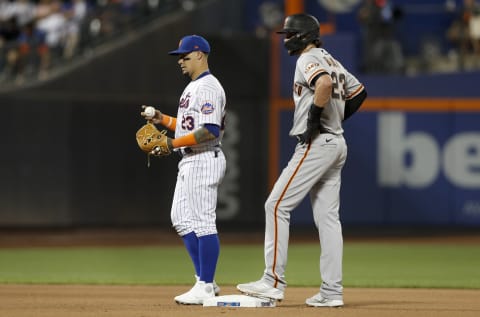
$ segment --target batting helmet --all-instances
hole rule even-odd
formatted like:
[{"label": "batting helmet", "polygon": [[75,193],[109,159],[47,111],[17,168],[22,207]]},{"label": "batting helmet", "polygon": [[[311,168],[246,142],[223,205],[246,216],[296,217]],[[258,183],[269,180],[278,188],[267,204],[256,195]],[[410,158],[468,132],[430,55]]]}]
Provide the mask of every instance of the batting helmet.
[{"label": "batting helmet", "polygon": [[318,41],[320,46],[320,36],[319,38],[320,26],[318,20],[314,17],[307,14],[301,13],[292,15],[286,17],[283,29],[277,32],[280,34],[286,34],[286,40],[284,44],[290,55],[294,55],[300,52],[309,44]]}]

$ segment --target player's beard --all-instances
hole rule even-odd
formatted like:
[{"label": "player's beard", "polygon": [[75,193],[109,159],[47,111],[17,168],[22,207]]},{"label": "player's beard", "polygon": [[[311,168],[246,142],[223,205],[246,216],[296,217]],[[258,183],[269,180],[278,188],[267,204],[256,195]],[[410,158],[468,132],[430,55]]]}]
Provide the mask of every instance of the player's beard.
[{"label": "player's beard", "polygon": [[191,72],[189,72],[187,68],[181,68],[182,74],[186,77],[191,78]]}]

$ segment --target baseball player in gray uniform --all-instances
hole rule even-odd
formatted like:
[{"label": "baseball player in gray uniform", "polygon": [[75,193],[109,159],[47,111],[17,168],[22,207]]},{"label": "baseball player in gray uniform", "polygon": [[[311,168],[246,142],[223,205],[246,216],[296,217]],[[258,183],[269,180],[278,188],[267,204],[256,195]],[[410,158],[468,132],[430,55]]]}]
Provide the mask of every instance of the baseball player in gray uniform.
[{"label": "baseball player in gray uniform", "polygon": [[342,268],[343,242],[341,225],[339,215],[339,195],[341,180],[341,172],[347,156],[347,148],[343,135],[342,122],[356,112],[366,97],[366,91],[361,83],[321,46],[319,35],[319,23],[315,17],[305,14],[296,14],[286,17],[284,27],[279,33],[285,34],[284,45],[290,55],[299,55],[296,65],[293,90],[295,108],[292,127],[289,134],[299,141],[291,158],[276,182],[265,204],[266,225],[264,250],[265,268],[262,278],[254,282],[237,285],[237,289],[246,294],[276,300],[282,300],[287,283],[285,277],[289,236],[290,213],[309,193],[311,202],[315,224],[318,230],[321,248],[320,265],[321,284],[319,293],[306,300],[306,305],[318,307],[330,307],[343,306]]},{"label": "baseball player in gray uniform", "polygon": [[[172,225],[182,238],[195,268],[196,284],[187,292],[175,297],[175,301],[180,304],[202,304],[205,299],[213,297],[218,294],[219,289],[214,280],[220,245],[217,233],[216,220],[217,190],[224,176],[226,168],[226,160],[220,146],[223,135],[226,99],[224,90],[221,84],[209,71],[207,58],[210,51],[210,45],[203,37],[196,35],[190,35],[182,38],[177,49],[168,53],[178,56],[178,63],[184,75],[190,77],[191,81],[184,90],[180,99],[176,118],[167,115],[156,110],[152,121],[157,124],[161,124],[170,130],[175,132],[175,138],[169,141],[169,146],[182,157],[178,166],[178,173],[171,212]],[[142,116],[146,116],[145,112],[141,112]]]}]

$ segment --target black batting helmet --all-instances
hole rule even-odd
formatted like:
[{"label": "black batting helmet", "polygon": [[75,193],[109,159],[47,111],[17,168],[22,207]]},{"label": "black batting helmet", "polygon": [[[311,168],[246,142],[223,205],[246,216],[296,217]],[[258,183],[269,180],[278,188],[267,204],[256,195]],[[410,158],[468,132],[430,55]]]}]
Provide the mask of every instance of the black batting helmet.
[{"label": "black batting helmet", "polygon": [[318,20],[314,17],[307,14],[302,13],[286,16],[283,29],[277,32],[280,34],[286,34],[286,40],[284,44],[290,55],[295,55],[302,51],[310,43],[318,42],[317,46],[321,44],[319,32],[320,32],[320,26]]}]

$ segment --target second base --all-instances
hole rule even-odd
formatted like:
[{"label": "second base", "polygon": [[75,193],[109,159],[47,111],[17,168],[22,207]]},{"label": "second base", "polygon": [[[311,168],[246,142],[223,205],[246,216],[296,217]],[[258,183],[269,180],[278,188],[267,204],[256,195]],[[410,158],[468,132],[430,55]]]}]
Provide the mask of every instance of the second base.
[{"label": "second base", "polygon": [[223,296],[219,296],[211,298],[204,300],[203,306],[206,307],[240,307],[238,308],[245,307],[276,307],[276,301],[268,299],[260,298],[244,295],[225,295]]}]

